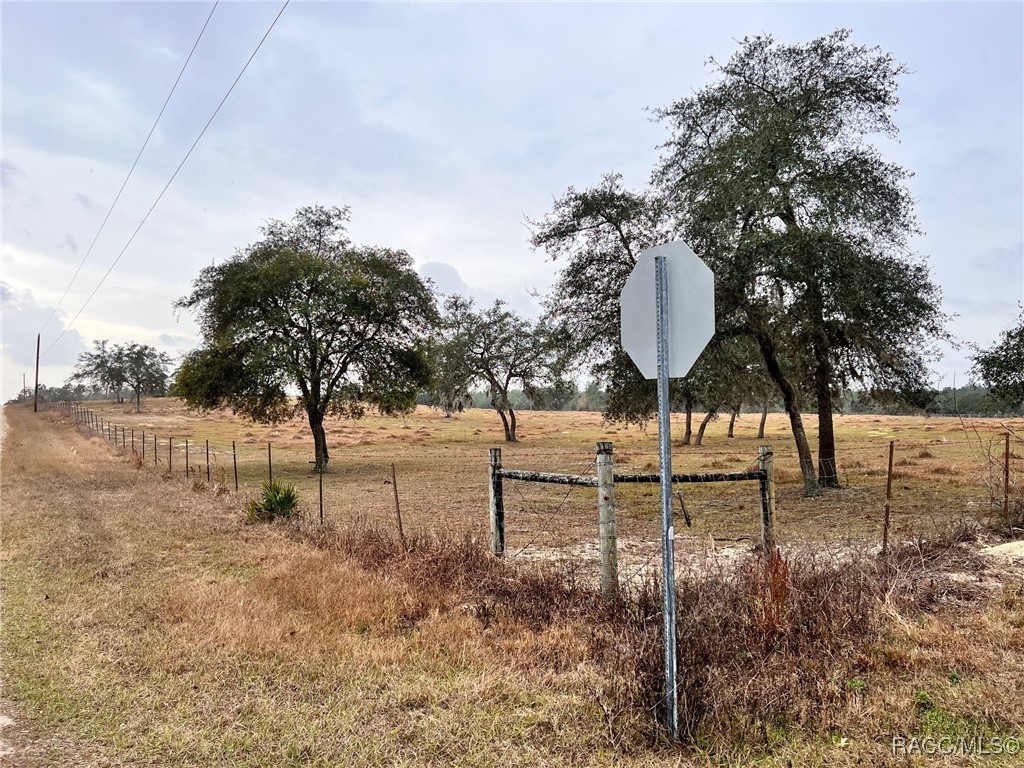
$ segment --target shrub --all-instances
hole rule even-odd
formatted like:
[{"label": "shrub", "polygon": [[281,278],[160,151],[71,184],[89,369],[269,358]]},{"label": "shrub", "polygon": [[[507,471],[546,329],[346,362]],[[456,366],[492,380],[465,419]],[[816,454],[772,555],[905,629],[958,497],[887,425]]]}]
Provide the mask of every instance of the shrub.
[{"label": "shrub", "polygon": [[249,501],[245,508],[246,516],[250,522],[270,522],[277,518],[289,518],[297,513],[298,501],[298,494],[294,485],[284,485],[276,481],[266,482],[262,484],[260,498]]}]

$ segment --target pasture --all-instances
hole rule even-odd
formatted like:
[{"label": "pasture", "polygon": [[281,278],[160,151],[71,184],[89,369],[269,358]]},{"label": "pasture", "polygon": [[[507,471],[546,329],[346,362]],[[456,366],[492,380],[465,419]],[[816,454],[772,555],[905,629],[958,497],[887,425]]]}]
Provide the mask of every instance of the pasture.
[{"label": "pasture", "polygon": [[[1024,419],[1009,420],[836,415],[841,489],[806,499],[786,416],[770,413],[763,441],[756,438],[759,414],[744,414],[737,420],[733,439],[725,437],[728,417],[710,423],[702,446],[682,446],[683,414],[673,414],[673,467],[676,472],[735,472],[754,467],[759,445],[770,445],[774,451],[779,531],[783,541],[879,543],[885,492],[888,442],[896,441],[893,481],[893,537],[930,536],[961,518],[988,519],[1002,509],[1003,436],[1008,429],[1024,435]],[[395,464],[403,520],[410,529],[472,535],[487,541],[487,448],[501,447],[505,468],[593,475],[597,440],[613,441],[616,472],[657,472],[657,432],[653,422],[647,429],[605,424],[595,412],[520,412],[520,442],[503,443],[499,419],[493,411],[475,408],[451,418],[422,405],[406,418],[369,416],[359,420],[331,419],[327,426],[331,463],[324,480],[325,519],[339,524],[363,518],[389,527],[395,516],[390,465]],[[141,415],[128,404],[99,403],[88,406],[105,421],[147,434],[150,461],[154,433],[157,439],[157,468],[167,471],[168,438],[173,439],[173,472],[185,475],[185,440],[189,440],[191,475],[206,478],[205,443],[210,443],[212,481],[233,488],[232,445],[235,441],[240,488],[253,490],[268,477],[268,442],[273,477],[298,486],[307,515],[318,516],[317,475],[312,471],[313,442],[303,417],[278,425],[253,424],[223,412],[200,414],[187,411],[176,399],[150,399]],[[580,555],[573,546],[596,542],[596,510],[593,490],[505,481],[509,552],[543,557]],[[694,525],[677,529],[683,549],[719,542],[728,545],[754,538],[758,531],[757,483],[718,483],[705,486],[688,485],[682,490]],[[617,490],[619,538],[627,566],[631,551],[660,540],[657,486],[621,486]],[[1013,441],[1012,467],[1020,467],[1024,447]],[[814,418],[806,418],[810,442],[815,442]]]},{"label": "pasture", "polygon": [[[757,531],[756,483],[685,487],[694,527],[681,530],[681,644],[689,739],[682,747],[669,745],[653,726],[651,670],[658,679],[657,620],[645,609],[658,529],[656,486],[619,488],[620,569],[629,587],[621,608],[603,608],[591,586],[597,539],[593,489],[507,483],[508,555],[502,563],[487,555],[487,448],[500,444],[500,423],[489,411],[470,411],[450,420],[426,408],[404,418],[331,422],[331,469],[324,479],[327,528],[316,525],[316,475],[310,471],[312,444],[302,422],[260,427],[221,414],[188,414],[174,400],[148,400],[141,415],[112,403],[90,404],[106,421],[175,442],[170,471],[161,452],[155,465],[138,461],[56,409],[5,408],[10,427],[3,451],[3,711],[16,721],[5,732],[14,766],[59,765],[249,766],[284,765],[905,765],[891,747],[893,736],[956,735],[1011,739],[1023,736],[1024,592],[1019,561],[990,557],[982,549],[1003,539],[987,526],[1000,509],[995,470],[1004,426],[1022,434],[1024,424],[858,416],[837,418],[843,489],[805,500],[783,420],[772,415],[764,442],[756,439],[757,415],[745,415],[727,440],[724,421],[711,424],[703,446],[675,447],[676,471],[739,470],[752,465],[761,441],[775,448],[782,568],[764,572],[751,551]],[[520,444],[503,445],[505,467],[592,474],[596,440],[611,439],[620,471],[654,471],[656,433],[602,424],[598,413],[522,413]],[[299,522],[245,525],[241,509],[266,473],[266,442],[272,444],[274,477],[300,486],[304,516]],[[877,561],[888,446],[897,440],[893,503],[895,558]],[[392,463],[410,549],[396,547]],[[1017,755],[958,756],[942,763],[1014,765]],[[237,445],[242,490],[233,492],[230,442]],[[211,483],[205,481],[205,446],[212,444]],[[1021,448],[1015,442],[1012,472],[1020,478]],[[190,447],[190,479],[184,477],[184,439]]]}]

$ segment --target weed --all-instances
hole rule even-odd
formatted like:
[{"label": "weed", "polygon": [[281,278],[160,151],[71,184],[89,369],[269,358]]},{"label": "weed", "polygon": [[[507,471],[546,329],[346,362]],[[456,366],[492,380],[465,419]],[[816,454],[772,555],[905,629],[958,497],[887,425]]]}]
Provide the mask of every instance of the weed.
[{"label": "weed", "polygon": [[866,693],[868,689],[867,683],[858,678],[853,678],[855,679],[847,680],[845,686],[847,690],[862,694]]},{"label": "weed", "polygon": [[[677,604],[687,606],[677,617],[679,711],[681,731],[689,742],[726,749],[732,739],[750,739],[751,733],[761,733],[766,747],[780,728],[828,727],[844,698],[862,692],[856,682],[844,687],[843,680],[857,680],[857,661],[880,629],[882,597],[892,591],[885,569],[867,557],[844,561],[807,554],[783,556],[777,551],[754,555],[730,566],[711,560],[705,568],[688,572],[678,580]],[[499,636],[514,636],[516,626],[534,633],[562,633],[570,627],[587,627],[569,634],[583,647],[571,652],[549,648],[535,654],[532,662],[561,671],[577,668],[581,654],[601,670],[600,679],[585,677],[583,682],[613,744],[657,743],[663,735],[658,724],[664,711],[661,591],[658,581],[623,585],[615,601],[606,600],[571,567],[521,568],[493,557],[473,539],[411,533],[405,549],[394,534],[364,522],[338,528],[301,528],[295,534],[355,560],[361,567],[409,585],[402,610],[407,627],[439,612],[459,611],[475,617],[482,633],[502,627]]]},{"label": "weed", "polygon": [[246,515],[249,522],[270,522],[277,518],[290,518],[297,512],[298,496],[295,486],[291,485],[285,485],[277,481],[264,481],[261,487],[261,494],[259,498],[249,501],[245,508]]}]

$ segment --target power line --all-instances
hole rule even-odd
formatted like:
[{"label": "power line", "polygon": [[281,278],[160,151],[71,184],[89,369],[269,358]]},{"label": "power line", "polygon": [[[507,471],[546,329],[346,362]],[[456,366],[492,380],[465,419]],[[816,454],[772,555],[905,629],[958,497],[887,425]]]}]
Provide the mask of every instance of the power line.
[{"label": "power line", "polygon": [[39,334],[44,330],[63,302],[89,256],[120,198],[140,159],[148,144],[196,49],[205,32],[214,12],[219,4],[219,0],[216,0],[204,24],[176,78],[150,130],[128,172],[79,265],[64,291],[61,297],[39,330]]},{"label": "power line", "polygon": [[176,177],[213,121],[254,58],[268,37],[291,0],[285,0],[281,8],[235,79],[193,143],[127,242],[82,306],[60,334],[42,355],[44,356],[53,348],[72,326],[98,291],[133,241]]}]

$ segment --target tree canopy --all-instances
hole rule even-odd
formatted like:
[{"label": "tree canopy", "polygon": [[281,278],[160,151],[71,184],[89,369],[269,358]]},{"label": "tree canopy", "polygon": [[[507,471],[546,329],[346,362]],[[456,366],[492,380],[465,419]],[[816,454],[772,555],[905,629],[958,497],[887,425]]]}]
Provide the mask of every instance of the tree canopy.
[{"label": "tree canopy", "polygon": [[446,298],[438,334],[434,390],[435,398],[451,407],[452,400],[467,398],[470,387],[480,385],[486,387],[489,403],[501,418],[506,442],[517,441],[517,415],[512,396],[514,388],[520,389],[536,407],[547,399],[555,398],[571,389],[562,374],[563,340],[543,323],[528,321],[509,309],[499,300],[485,310],[476,310],[472,300],[456,295]]},{"label": "tree canopy", "polygon": [[989,348],[976,349],[973,355],[972,377],[984,383],[994,397],[1003,401],[1008,407],[1016,407],[1024,404],[1024,307],[1014,324],[1002,332],[999,339]]},{"label": "tree canopy", "polygon": [[426,340],[437,315],[433,297],[406,252],[382,247],[352,245],[346,234],[347,208],[312,206],[299,209],[290,222],[272,220],[260,229],[263,239],[242,249],[225,262],[205,268],[194,283],[192,293],[176,302],[177,308],[197,313],[204,345],[186,356],[175,380],[176,393],[197,409],[228,407],[259,422],[275,422],[305,412],[314,440],[317,468],[325,468],[329,459],[324,420],[327,414],[360,417],[368,407],[383,413],[400,413],[414,408],[416,392],[428,383]]},{"label": "tree canopy", "polygon": [[[791,422],[808,493],[838,482],[832,419],[835,397],[852,380],[881,390],[921,387],[935,340],[944,336],[940,297],[923,260],[911,252],[908,241],[917,231],[905,169],[884,159],[871,142],[872,136],[896,137],[897,81],[907,70],[881,49],[852,44],[848,30],[839,30],[801,45],[779,45],[769,35],[745,38],[728,62],[709,61],[717,78],[696,93],[654,112],[670,133],[648,191],[628,192],[614,173],[583,194],[570,189],[544,220],[534,223],[533,244],[566,261],[548,306],[562,321],[581,329],[588,314],[605,347],[596,346],[610,373],[629,378],[627,368],[617,358],[612,332],[618,291],[641,249],[674,237],[683,237],[716,273],[716,343],[745,336],[755,345],[764,369],[780,391]],[[805,395],[816,401],[819,424],[818,468],[816,473],[800,411]],[[730,358],[727,350],[711,353],[720,360]]]},{"label": "tree canopy", "polygon": [[107,392],[114,395],[119,403],[123,401],[123,390],[128,387],[133,393],[137,412],[141,411],[141,400],[144,395],[163,395],[167,393],[168,379],[167,370],[171,364],[169,356],[151,346],[133,342],[111,346],[107,340],[94,341],[94,351],[81,354],[68,384],[89,386],[94,390]]}]

